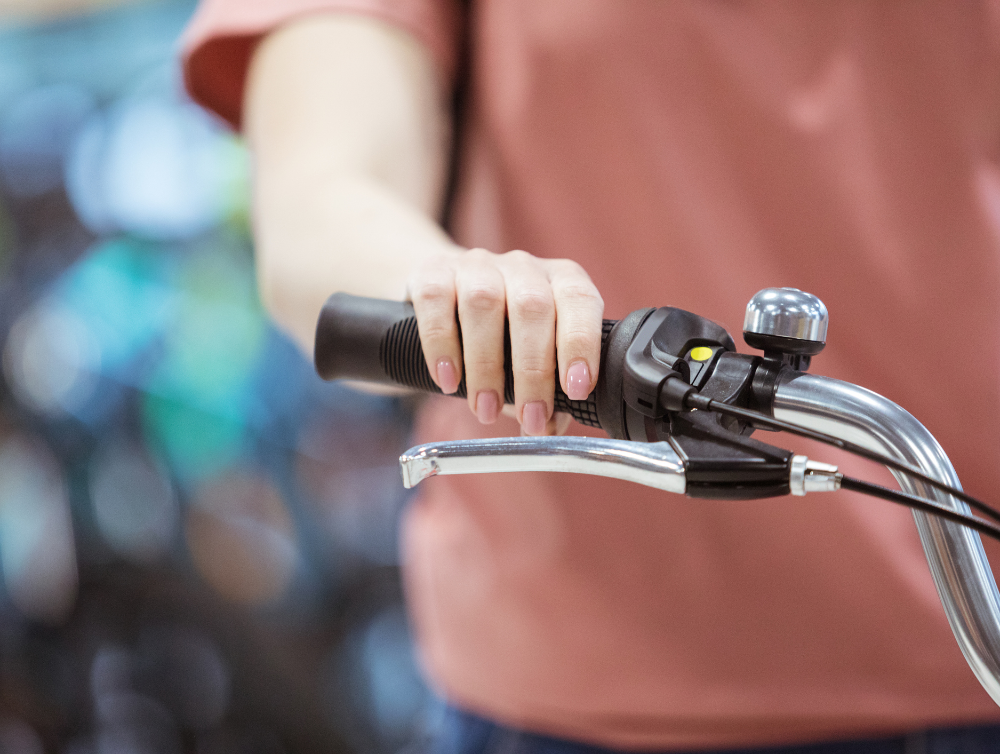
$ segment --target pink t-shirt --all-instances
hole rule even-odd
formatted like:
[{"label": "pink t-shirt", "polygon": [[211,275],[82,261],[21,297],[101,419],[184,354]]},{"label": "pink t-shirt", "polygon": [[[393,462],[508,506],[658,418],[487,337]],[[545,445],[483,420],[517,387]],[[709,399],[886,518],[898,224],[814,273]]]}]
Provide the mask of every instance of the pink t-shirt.
[{"label": "pink t-shirt", "polygon": [[[541,256],[575,258],[590,272],[614,318],[642,306],[675,305],[715,319],[738,336],[745,302],[763,286],[794,286],[820,295],[831,311],[829,342],[812,371],[862,384],[899,402],[922,420],[948,450],[968,490],[995,499],[1000,478],[1000,9],[987,2],[723,2],[703,0],[480,0],[472,20],[474,94],[457,201],[456,240],[500,251],[521,247]],[[742,746],[887,733],[921,727],[1000,719],[1000,711],[979,686],[957,648],[938,600],[908,511],[843,493],[753,502],[698,501],[603,479],[551,473],[431,479],[407,517],[403,543],[410,603],[428,675],[456,703],[515,725],[619,747],[658,749]],[[246,63],[259,34],[291,17],[327,9],[374,14],[422,39],[450,80],[456,58],[456,8],[446,0],[207,0],[187,33],[187,80],[193,96],[236,124]],[[461,401],[436,398],[421,415],[424,440],[518,433],[512,422],[481,427]],[[789,438],[777,439],[820,460],[842,461],[833,453]],[[843,464],[870,478],[871,466]]]}]

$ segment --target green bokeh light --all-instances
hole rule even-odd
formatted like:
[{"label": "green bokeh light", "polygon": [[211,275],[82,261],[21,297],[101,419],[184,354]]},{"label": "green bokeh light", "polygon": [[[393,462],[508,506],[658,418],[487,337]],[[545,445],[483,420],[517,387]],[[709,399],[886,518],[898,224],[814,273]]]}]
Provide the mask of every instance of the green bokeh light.
[{"label": "green bokeh light", "polygon": [[246,450],[248,421],[255,406],[253,379],[268,328],[256,297],[255,284],[248,255],[237,242],[206,247],[204,254],[194,251],[179,271],[176,281],[179,302],[164,341],[165,352],[149,382],[143,408],[143,420],[148,439],[161,449],[179,477],[193,482],[216,473],[237,460]]}]

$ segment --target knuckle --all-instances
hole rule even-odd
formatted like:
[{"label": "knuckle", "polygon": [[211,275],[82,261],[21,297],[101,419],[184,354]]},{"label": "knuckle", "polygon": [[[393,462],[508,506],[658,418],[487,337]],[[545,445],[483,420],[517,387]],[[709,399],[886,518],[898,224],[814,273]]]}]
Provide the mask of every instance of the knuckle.
[{"label": "knuckle", "polygon": [[543,276],[547,276],[544,265],[545,260],[523,250],[512,250],[502,255],[502,259],[508,269],[513,270],[533,270],[537,274]]},{"label": "knuckle", "polygon": [[493,259],[496,255],[486,249],[480,247],[476,247],[468,250],[462,254],[462,259],[467,260],[481,262]]},{"label": "knuckle", "polygon": [[563,347],[567,348],[574,353],[584,350],[600,342],[600,330],[594,330],[575,324],[565,326],[560,334],[560,338]]},{"label": "knuckle", "polygon": [[555,365],[553,360],[544,356],[538,356],[536,357],[524,357],[519,360],[514,370],[521,376],[529,378],[533,383],[537,380],[554,381],[554,375]]},{"label": "knuckle", "polygon": [[410,287],[411,299],[416,301],[427,302],[439,302],[451,300],[454,294],[454,289],[452,285],[442,280],[425,278],[415,281]]},{"label": "knuckle", "polygon": [[422,340],[426,342],[436,342],[450,338],[454,333],[454,328],[443,321],[426,321],[419,324],[419,330]]},{"label": "knuckle", "polygon": [[518,318],[530,321],[554,320],[555,308],[552,292],[527,289],[516,293],[509,302],[512,315]]},{"label": "knuckle", "polygon": [[464,362],[477,370],[489,370],[498,369],[503,372],[505,358],[502,346],[495,348],[478,346],[480,347],[466,347],[464,350]]},{"label": "knuckle", "polygon": [[549,261],[550,269],[555,273],[579,276],[589,277],[582,266],[572,259],[561,258],[555,259]]},{"label": "knuckle", "polygon": [[465,365],[467,370],[481,377],[495,376],[498,372],[502,377],[503,371],[503,359],[488,356],[472,357],[465,357]]},{"label": "knuckle", "polygon": [[506,252],[503,256],[507,257],[508,259],[522,261],[529,259],[535,259],[534,256],[523,250],[517,249]]},{"label": "knuckle", "polygon": [[464,308],[476,313],[492,313],[503,309],[505,303],[503,290],[496,286],[484,285],[473,285],[461,293],[461,300]]},{"label": "knuckle", "polygon": [[604,304],[603,299],[596,287],[590,284],[575,281],[569,282],[554,283],[553,288],[559,298],[575,305],[582,305],[591,308],[599,309],[603,312]]}]

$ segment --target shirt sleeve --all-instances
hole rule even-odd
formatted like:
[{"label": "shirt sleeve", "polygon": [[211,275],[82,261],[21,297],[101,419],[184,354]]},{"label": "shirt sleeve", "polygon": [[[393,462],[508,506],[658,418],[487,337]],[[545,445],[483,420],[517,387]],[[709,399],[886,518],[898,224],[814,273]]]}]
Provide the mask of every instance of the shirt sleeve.
[{"label": "shirt sleeve", "polygon": [[460,10],[456,0],[202,0],[182,38],[182,60],[185,85],[193,100],[215,113],[238,130],[241,124],[243,92],[248,68],[255,46],[264,35],[284,23],[310,14],[330,12],[349,12],[367,15],[395,25],[407,31],[427,46],[447,81],[452,81],[456,65],[460,24]]}]

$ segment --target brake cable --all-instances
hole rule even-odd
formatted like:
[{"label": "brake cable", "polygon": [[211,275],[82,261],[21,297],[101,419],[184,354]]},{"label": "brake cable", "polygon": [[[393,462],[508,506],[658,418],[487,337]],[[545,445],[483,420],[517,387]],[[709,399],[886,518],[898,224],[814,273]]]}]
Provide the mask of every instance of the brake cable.
[{"label": "brake cable", "polygon": [[[965,502],[971,507],[1000,522],[1000,511],[984,502],[953,486],[938,480],[905,463],[899,461],[887,455],[818,431],[768,416],[760,412],[716,401],[691,390],[684,398],[685,407],[722,414],[765,427],[821,442],[866,459],[896,470]],[[989,521],[945,507],[928,499],[848,476],[841,475],[840,488],[858,492],[907,506],[961,524],[1000,541],[1000,526]]]},{"label": "brake cable", "polygon": [[899,461],[889,456],[848,441],[814,430],[768,416],[756,411],[719,402],[696,393],[692,393],[686,398],[690,408],[696,408],[734,417],[775,430],[783,431],[809,439],[821,442],[904,473],[939,490],[959,499],[1000,523],[1000,511],[986,503],[953,486],[938,480],[905,463]]}]

